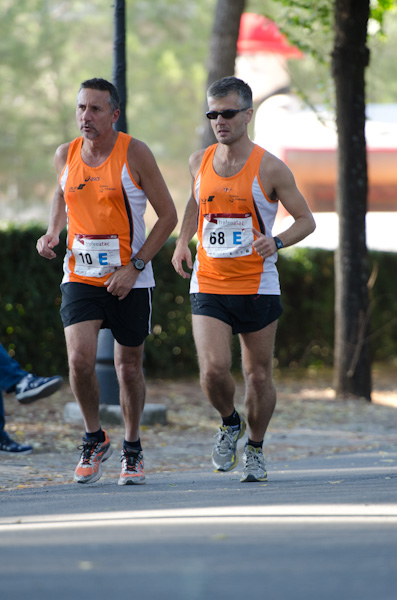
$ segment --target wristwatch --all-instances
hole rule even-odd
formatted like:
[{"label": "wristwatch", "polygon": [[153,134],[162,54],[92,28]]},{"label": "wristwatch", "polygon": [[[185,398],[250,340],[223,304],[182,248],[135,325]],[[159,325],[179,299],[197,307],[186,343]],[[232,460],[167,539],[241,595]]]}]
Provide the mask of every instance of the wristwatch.
[{"label": "wristwatch", "polygon": [[284,245],[280,238],[276,237],[273,237],[274,240],[276,245],[277,250],[283,249]]},{"label": "wristwatch", "polygon": [[143,271],[145,268],[145,263],[142,259],[134,257],[131,260],[131,261],[136,269],[139,271]]}]

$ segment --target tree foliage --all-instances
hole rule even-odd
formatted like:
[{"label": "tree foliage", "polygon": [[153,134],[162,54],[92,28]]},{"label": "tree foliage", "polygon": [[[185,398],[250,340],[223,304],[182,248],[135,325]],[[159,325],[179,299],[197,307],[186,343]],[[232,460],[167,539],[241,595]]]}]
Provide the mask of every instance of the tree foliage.
[{"label": "tree foliage", "polygon": [[[280,29],[287,35],[290,42],[298,46],[305,54],[305,60],[289,60],[293,89],[306,99],[310,104],[323,103],[334,105],[334,89],[331,74],[331,54],[333,43],[334,19],[334,0],[318,0],[314,2],[307,0],[250,0],[250,9],[262,12],[277,23]],[[368,32],[368,44],[371,54],[371,62],[366,72],[367,94],[367,102],[395,102],[397,95],[397,81],[394,75],[395,69],[395,57],[397,41],[397,0],[372,0]]]},{"label": "tree foliage", "polygon": [[[89,57],[96,56],[105,68],[105,73],[109,72],[111,61],[111,30],[102,43],[97,42],[107,32],[106,13],[100,14],[91,3],[77,2],[50,2],[46,0],[3,0],[0,12],[0,55],[7,58],[0,61],[0,117],[4,130],[0,146],[1,171],[0,176],[0,191],[13,202],[20,199],[39,198],[46,192],[46,186],[54,183],[52,160],[56,147],[62,142],[74,136],[75,130],[73,115],[78,82],[90,75],[93,63]],[[87,29],[95,31],[96,37],[86,34]],[[102,0],[103,10],[107,4]],[[108,18],[112,15],[108,7]]]},{"label": "tree foliage", "polygon": [[[49,203],[54,187],[53,155],[58,145],[78,134],[74,118],[76,92],[81,81],[92,76],[111,78],[113,45],[113,7],[110,0],[87,2],[76,0],[2,0],[0,11],[0,118],[4,127],[0,141],[0,205],[3,217],[7,207],[23,211],[29,203]],[[126,0],[127,32],[127,76],[128,98],[127,117],[131,134],[147,142],[161,163],[173,161],[185,172],[187,156],[199,147],[207,74],[206,67],[217,0]],[[301,0],[246,0],[245,10],[264,14],[275,20],[291,41],[299,44],[310,52],[304,60],[289,62],[293,86],[314,103],[324,101],[324,92],[330,85],[329,60],[332,38],[326,19],[326,7],[332,0],[305,1]],[[370,40],[371,63],[367,76],[368,99],[373,102],[394,101],[397,96],[397,80],[394,75],[397,46],[397,23],[382,10],[393,5],[392,0],[379,0],[373,8],[373,14],[384,33],[384,39],[378,36]]]}]

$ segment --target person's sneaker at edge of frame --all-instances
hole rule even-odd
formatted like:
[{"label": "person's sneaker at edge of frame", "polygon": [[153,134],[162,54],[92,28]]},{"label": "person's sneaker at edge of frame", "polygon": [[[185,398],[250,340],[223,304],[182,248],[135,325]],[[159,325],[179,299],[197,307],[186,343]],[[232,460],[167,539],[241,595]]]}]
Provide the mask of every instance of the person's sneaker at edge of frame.
[{"label": "person's sneaker at edge of frame", "polygon": [[139,452],[128,452],[124,447],[121,452],[121,457],[122,467],[118,483],[118,485],[140,485],[145,484],[146,480],[145,479],[144,468],[143,453],[141,449]]},{"label": "person's sneaker at edge of frame", "polygon": [[46,377],[40,377],[30,373],[25,376],[17,383],[15,388],[16,398],[21,404],[27,404],[48,396],[57,391],[61,386],[63,382],[63,378],[60,376]]},{"label": "person's sneaker at edge of frame", "polygon": [[267,481],[267,474],[265,466],[265,459],[261,448],[254,448],[253,446],[246,444],[244,449],[243,458],[244,465],[243,474],[240,480],[242,482],[262,482]]},{"label": "person's sneaker at edge of frame", "polygon": [[237,444],[238,440],[242,438],[246,429],[246,422],[240,413],[240,426],[236,429],[229,426],[221,426],[215,436],[216,440],[212,453],[212,461],[216,471],[228,471],[233,469],[238,465]]},{"label": "person's sneaker at edge of frame", "polygon": [[82,439],[83,443],[79,448],[81,451],[81,456],[74,473],[74,481],[78,483],[92,483],[96,481],[102,476],[102,470],[101,463],[105,461],[111,456],[113,451],[109,439],[105,430],[102,431],[105,435],[105,440],[101,442],[94,440],[88,440],[85,438]]},{"label": "person's sneaker at edge of frame", "polygon": [[25,444],[20,444],[11,438],[9,436],[4,430],[0,434],[0,453],[3,454],[14,455],[29,454],[33,452],[33,447],[29,445]]}]

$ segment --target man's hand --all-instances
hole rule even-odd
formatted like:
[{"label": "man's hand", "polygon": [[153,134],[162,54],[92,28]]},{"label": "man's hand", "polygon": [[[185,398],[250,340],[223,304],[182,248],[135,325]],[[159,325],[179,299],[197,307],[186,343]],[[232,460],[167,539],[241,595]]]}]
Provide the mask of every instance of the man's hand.
[{"label": "man's hand", "polygon": [[256,230],[255,228],[251,228],[256,238],[253,243],[253,247],[259,255],[264,261],[268,257],[272,256],[277,250],[277,248],[273,237],[269,237]]},{"label": "man's hand", "polygon": [[45,234],[38,239],[36,244],[36,248],[39,254],[44,257],[51,260],[55,258],[56,254],[53,250],[59,243],[59,236],[52,234]]},{"label": "man's hand", "polygon": [[104,284],[107,288],[107,291],[114,296],[118,297],[119,301],[125,299],[134,285],[136,280],[139,275],[139,271],[134,267],[132,263],[120,267],[113,273],[109,277]]},{"label": "man's hand", "polygon": [[190,274],[184,270],[182,264],[184,260],[188,268],[192,270],[193,266],[191,253],[189,249],[188,245],[177,244],[171,261],[177,273],[181,276],[186,279],[190,279]]}]

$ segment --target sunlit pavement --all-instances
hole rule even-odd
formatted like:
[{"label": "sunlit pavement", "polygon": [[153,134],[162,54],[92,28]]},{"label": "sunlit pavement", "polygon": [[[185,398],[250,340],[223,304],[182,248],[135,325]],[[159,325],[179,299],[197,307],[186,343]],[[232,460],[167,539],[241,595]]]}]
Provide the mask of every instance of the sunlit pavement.
[{"label": "sunlit pavement", "polygon": [[240,484],[241,468],[225,474],[213,473],[210,469],[152,474],[146,486],[117,486],[115,480],[104,477],[94,485],[70,484],[4,492],[0,497],[0,517],[1,589],[7,599],[31,598],[35,599],[60,598],[120,598],[127,594],[133,598],[182,600],[254,597],[286,600],[331,599],[394,600],[397,578],[395,571],[397,540],[397,451],[391,447],[378,451],[319,457],[269,465],[269,481],[258,484]]}]

